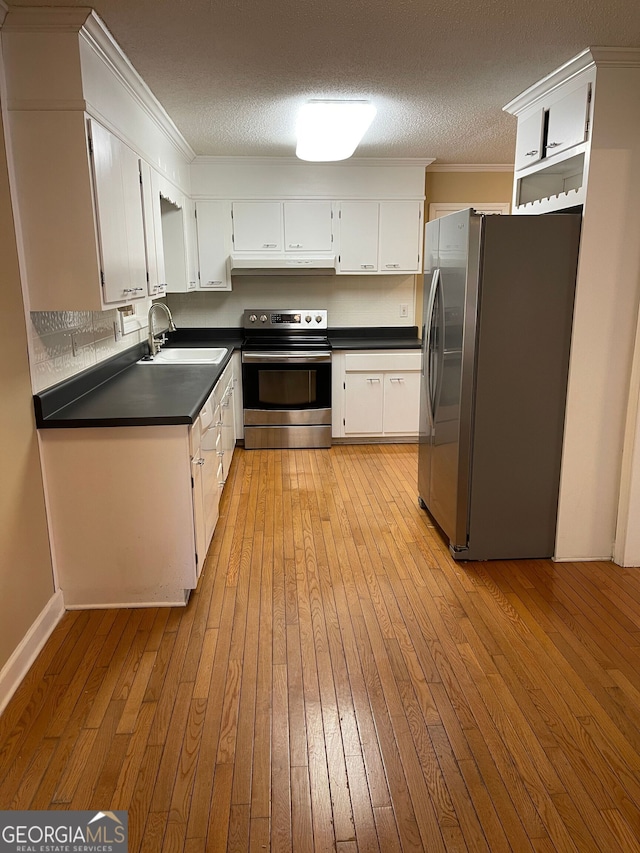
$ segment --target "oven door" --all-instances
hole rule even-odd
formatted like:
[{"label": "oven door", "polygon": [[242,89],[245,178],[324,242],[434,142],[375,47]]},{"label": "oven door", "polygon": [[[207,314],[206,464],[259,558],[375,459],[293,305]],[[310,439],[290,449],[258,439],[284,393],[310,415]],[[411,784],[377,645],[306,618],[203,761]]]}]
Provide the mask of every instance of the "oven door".
[{"label": "oven door", "polygon": [[242,356],[243,364],[243,394],[245,414],[245,423],[312,423],[322,410],[331,410],[331,353],[244,352]]}]

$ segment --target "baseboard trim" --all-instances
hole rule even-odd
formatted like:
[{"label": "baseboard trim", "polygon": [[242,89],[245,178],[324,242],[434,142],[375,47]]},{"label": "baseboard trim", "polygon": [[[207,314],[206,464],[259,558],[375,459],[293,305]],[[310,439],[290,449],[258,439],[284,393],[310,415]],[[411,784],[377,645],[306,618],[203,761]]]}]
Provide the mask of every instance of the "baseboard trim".
[{"label": "baseboard trim", "polygon": [[63,593],[59,591],[53,595],[29,629],[27,633],[7,662],[0,671],[0,715],[4,712],[7,705],[58,623],[65,611]]}]

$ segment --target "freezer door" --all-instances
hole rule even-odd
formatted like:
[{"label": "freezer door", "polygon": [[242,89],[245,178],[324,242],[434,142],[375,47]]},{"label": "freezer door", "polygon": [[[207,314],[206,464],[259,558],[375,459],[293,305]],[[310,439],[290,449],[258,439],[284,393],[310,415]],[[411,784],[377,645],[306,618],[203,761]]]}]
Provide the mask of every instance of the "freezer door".
[{"label": "freezer door", "polygon": [[468,538],[470,460],[477,311],[478,299],[481,217],[466,210],[441,218],[440,224],[439,259],[439,284],[433,302],[432,318],[433,357],[427,360],[427,387],[433,393],[433,424],[430,452],[430,493],[426,502],[430,512],[448,537],[453,550],[465,549]]}]

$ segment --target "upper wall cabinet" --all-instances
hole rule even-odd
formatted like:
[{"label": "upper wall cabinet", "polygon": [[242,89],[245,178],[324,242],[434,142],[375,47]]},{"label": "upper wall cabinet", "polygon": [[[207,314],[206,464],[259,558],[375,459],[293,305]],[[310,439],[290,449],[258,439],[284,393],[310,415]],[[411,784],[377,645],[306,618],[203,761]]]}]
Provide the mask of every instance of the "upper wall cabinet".
[{"label": "upper wall cabinet", "polygon": [[144,161],[140,159],[139,163],[142,192],[147,269],[147,276],[148,296],[153,297],[162,296],[166,291],[166,283],[161,213],[161,201],[157,173]]},{"label": "upper wall cabinet", "polygon": [[162,293],[162,257],[157,220],[156,198],[140,160],[162,164],[167,174],[188,184],[189,149],[143,82],[138,77],[98,17],[89,8],[10,9],[2,28],[3,63],[6,74],[7,131],[10,135],[18,211],[24,246],[24,274],[31,311],[101,310]]},{"label": "upper wall cabinet", "polygon": [[233,225],[232,238],[234,252],[282,252],[283,245],[282,202],[265,201],[263,202],[233,202],[232,207],[232,215]]},{"label": "upper wall cabinet", "polygon": [[332,204],[328,201],[297,201],[295,202],[284,202],[283,208],[284,218],[284,244],[286,252],[331,252],[333,248],[332,217]]},{"label": "upper wall cabinet", "polygon": [[417,201],[358,201],[354,202],[341,202],[339,206],[339,259],[338,272],[352,274],[418,273],[421,268],[421,241],[422,203]]},{"label": "upper wall cabinet", "polygon": [[229,262],[231,242],[231,203],[224,201],[198,201],[196,205],[197,237],[199,261],[199,290],[212,291],[228,291],[232,289]]},{"label": "upper wall cabinet", "polygon": [[232,207],[233,230],[232,239],[234,253],[249,252],[263,254],[330,253],[333,248],[332,217],[332,202],[310,200],[290,202],[272,201],[251,201],[233,202]]}]

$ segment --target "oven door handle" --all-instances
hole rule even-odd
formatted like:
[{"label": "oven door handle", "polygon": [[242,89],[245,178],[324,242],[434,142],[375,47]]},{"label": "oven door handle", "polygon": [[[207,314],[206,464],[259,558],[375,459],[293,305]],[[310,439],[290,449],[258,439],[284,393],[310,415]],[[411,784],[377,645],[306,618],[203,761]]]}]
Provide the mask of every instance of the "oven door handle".
[{"label": "oven door handle", "polygon": [[276,362],[295,363],[331,362],[331,352],[294,353],[283,351],[281,352],[272,351],[268,352],[242,352],[242,362],[246,363],[250,362],[255,363],[272,363]]}]

